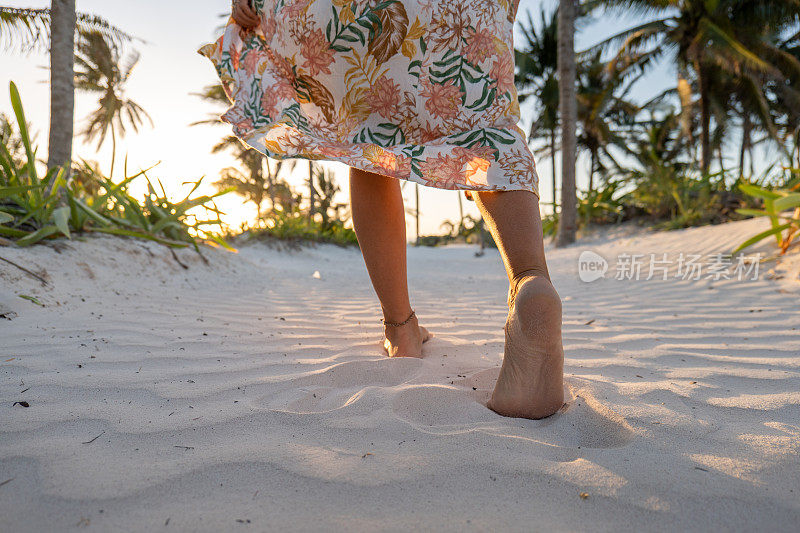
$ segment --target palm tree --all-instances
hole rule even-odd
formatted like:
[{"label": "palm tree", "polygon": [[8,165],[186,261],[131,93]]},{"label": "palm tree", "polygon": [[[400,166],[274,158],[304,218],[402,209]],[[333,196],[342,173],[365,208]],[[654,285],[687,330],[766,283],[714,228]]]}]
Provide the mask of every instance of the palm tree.
[{"label": "palm tree", "polygon": [[[789,167],[800,168],[800,96],[796,88],[800,86],[800,73],[790,72],[788,76],[788,83],[773,83],[768,86],[770,95],[769,104],[781,142],[781,146],[792,146],[791,150],[786,154],[789,162]],[[787,38],[777,37],[773,39],[777,42],[780,49],[788,57],[795,61],[800,61],[800,31],[797,27]],[[748,150],[752,167],[753,157],[751,144]]]},{"label": "palm tree", "polygon": [[0,6],[0,48],[9,49],[30,50],[48,45],[51,52],[51,107],[48,167],[65,166],[71,159],[74,130],[74,54],[76,33],[98,32],[107,40],[118,45],[131,41],[132,37],[98,16],[75,12],[75,0],[52,0],[50,9],[34,9]]},{"label": "palm tree", "polygon": [[51,83],[50,122],[48,168],[68,165],[71,159],[74,130],[74,81],[73,77],[74,61],[75,35],[77,20],[75,9],[75,0],[52,0],[51,38]]},{"label": "palm tree", "polygon": [[588,193],[591,197],[594,190],[594,175],[605,171],[603,159],[615,162],[610,149],[615,148],[623,154],[627,148],[623,131],[630,128],[639,110],[638,106],[625,99],[638,78],[626,79],[618,72],[601,60],[601,55],[599,51],[592,54],[579,64],[577,88],[577,113],[579,129],[577,140],[578,148],[589,153],[590,159]]},{"label": "palm tree", "polygon": [[[296,164],[295,160],[275,161],[273,166],[273,160],[245,145],[234,136],[228,136],[211,150],[215,153],[230,151],[239,163],[243,165],[247,172],[231,168],[223,170],[220,181],[216,182],[223,188],[234,187],[243,192],[242,196],[257,204],[259,218],[261,217],[264,194],[270,199],[270,209],[274,210],[279,207],[290,212],[294,204],[294,193],[289,191],[288,185],[277,180],[279,175],[284,170],[292,171]],[[214,84],[206,87],[199,93],[193,93],[205,101],[222,106],[229,106],[230,102],[221,84]],[[223,125],[218,112],[212,112],[207,119],[192,123],[191,126],[206,125]],[[292,201],[285,201],[288,197]]]},{"label": "palm tree", "polygon": [[341,210],[346,209],[347,204],[334,204],[333,202],[335,197],[341,190],[340,186],[335,182],[334,174],[330,169],[322,167],[317,167],[315,174],[316,179],[315,188],[315,197],[319,199],[317,201],[318,211],[321,216],[323,228],[328,227],[332,219],[339,220]]},{"label": "palm tree", "polygon": [[631,195],[634,202],[645,205],[647,211],[656,219],[685,214],[680,194],[684,192],[687,175],[691,168],[688,145],[691,139],[686,135],[679,115],[672,109],[648,109],[650,117],[636,123],[637,135],[631,137],[628,154],[634,163],[633,168],[620,170],[626,175],[629,185],[634,187]]},{"label": "palm tree", "polygon": [[[36,9],[0,6],[0,48],[25,52],[38,49],[45,51],[50,50],[51,25],[52,11],[56,9],[55,3],[65,4],[64,0],[54,0],[51,4],[51,9],[43,8]],[[108,41],[120,46],[135,39],[132,36],[113,25],[101,17],[87,13],[75,12],[75,29],[77,33],[100,32]]]},{"label": "palm tree", "polygon": [[415,182],[415,207],[414,211],[415,221],[415,229],[416,239],[415,243],[418,247],[420,243],[420,203],[419,184]]},{"label": "palm tree", "polygon": [[558,73],[560,97],[560,112],[562,123],[562,191],[561,213],[558,227],[557,246],[565,246],[575,242],[577,226],[577,195],[575,169],[577,153],[576,142],[577,109],[576,88],[576,62],[574,42],[575,22],[577,14],[578,0],[560,0],[558,31]]},{"label": "palm tree", "polygon": [[682,98],[684,116],[691,111],[692,92],[696,96],[700,108],[701,130],[700,168],[704,174],[708,174],[713,150],[711,128],[714,75],[722,70],[740,79],[749,79],[755,88],[762,87],[765,80],[771,80],[776,83],[785,83],[787,73],[800,71],[800,63],[777,45],[773,39],[765,38],[772,34],[779,35],[796,25],[800,9],[797,2],[777,2],[773,0],[631,0],[603,0],[596,2],[611,8],[619,8],[661,17],[625,31],[601,43],[601,47],[616,43],[622,43],[617,57],[623,60],[632,53],[647,61],[667,55],[678,68],[678,85]]},{"label": "palm tree", "polygon": [[[222,169],[219,180],[214,183],[221,190],[233,187],[237,194],[254,203],[257,208],[257,220],[262,219],[264,199],[270,198],[270,209],[274,210],[280,205],[284,210],[286,206],[277,201],[278,192],[276,186],[279,182],[278,178],[285,165],[284,161],[277,161],[273,168],[269,161],[260,152],[246,146],[236,136],[228,136],[212,148],[212,153],[230,152],[245,170],[233,167]],[[288,164],[293,167],[294,161]]]},{"label": "palm tree", "polygon": [[536,114],[533,120],[530,132],[530,139],[545,138],[545,152],[551,158],[552,170],[553,211],[557,213],[557,173],[556,158],[557,148],[556,139],[559,126],[559,92],[557,75],[558,69],[558,10],[549,15],[542,9],[540,13],[539,30],[529,14],[527,25],[523,23],[522,30],[525,43],[521,49],[515,50],[517,68],[516,83],[520,90],[519,98],[521,103],[531,97],[536,104]]},{"label": "palm tree", "polygon": [[313,160],[308,160],[308,178],[307,183],[309,190],[309,208],[308,215],[309,221],[313,221],[316,210],[316,206],[314,180],[315,171],[314,164]]},{"label": "palm tree", "polygon": [[77,64],[75,83],[78,90],[99,94],[99,107],[90,115],[87,126],[82,133],[89,141],[96,139],[98,148],[103,145],[110,131],[112,142],[112,157],[109,177],[113,176],[116,154],[117,136],[124,137],[126,121],[137,133],[146,118],[152,125],[152,121],[146,111],[137,103],[125,97],[125,86],[139,60],[139,54],[134,52],[123,58],[118,47],[109,42],[98,32],[91,32],[84,35],[80,42],[75,56]]}]

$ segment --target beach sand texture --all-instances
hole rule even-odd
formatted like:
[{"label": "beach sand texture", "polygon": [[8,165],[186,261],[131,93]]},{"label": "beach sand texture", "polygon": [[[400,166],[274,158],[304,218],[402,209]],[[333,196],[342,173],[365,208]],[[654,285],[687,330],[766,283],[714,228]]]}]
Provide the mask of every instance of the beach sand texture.
[{"label": "beach sand texture", "polygon": [[[0,261],[0,315],[0,382],[0,531],[337,531],[390,530],[492,531],[795,530],[800,522],[800,305],[796,261],[755,281],[656,279],[644,281],[605,279],[585,284],[577,276],[578,255],[588,248],[610,259],[624,252],[667,254],[727,252],[764,226],[761,220],[663,233],[607,234],[549,254],[551,273],[564,301],[567,407],[546,421],[505,419],[484,408],[501,363],[507,282],[496,249],[477,259],[474,247],[410,248],[409,265],[413,302],[422,322],[435,334],[422,359],[385,359],[380,350],[379,309],[358,250],[323,246],[289,253],[260,244],[244,246],[238,254],[207,250],[208,265],[188,249],[177,254],[185,269],[162,246],[102,237],[28,249],[0,249],[0,255],[47,277],[48,286]],[[34,296],[44,307],[20,296]]]}]

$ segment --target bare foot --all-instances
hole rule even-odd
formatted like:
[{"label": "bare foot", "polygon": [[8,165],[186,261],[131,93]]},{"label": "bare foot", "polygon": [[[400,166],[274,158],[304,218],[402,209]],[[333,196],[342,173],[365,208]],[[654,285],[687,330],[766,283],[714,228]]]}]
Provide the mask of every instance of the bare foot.
[{"label": "bare foot", "polygon": [[499,414],[510,417],[536,419],[548,417],[560,409],[564,404],[563,383],[563,353],[561,331],[562,311],[560,298],[548,278],[532,275],[519,281],[515,299],[511,306],[505,328],[505,354],[500,374],[491,399],[487,406]]},{"label": "bare foot", "polygon": [[392,326],[385,326],[385,332],[384,349],[389,357],[409,357],[422,358],[422,347],[423,343],[428,341],[432,336],[426,328],[419,326],[416,316],[406,324],[398,327]]}]

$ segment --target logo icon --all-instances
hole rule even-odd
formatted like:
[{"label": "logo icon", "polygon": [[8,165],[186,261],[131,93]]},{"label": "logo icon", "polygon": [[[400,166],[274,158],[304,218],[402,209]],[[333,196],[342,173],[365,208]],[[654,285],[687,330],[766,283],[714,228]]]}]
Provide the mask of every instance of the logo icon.
[{"label": "logo icon", "polygon": [[587,283],[593,282],[604,277],[609,267],[607,260],[598,254],[592,251],[586,250],[580,254],[578,262],[578,272],[580,280]]}]

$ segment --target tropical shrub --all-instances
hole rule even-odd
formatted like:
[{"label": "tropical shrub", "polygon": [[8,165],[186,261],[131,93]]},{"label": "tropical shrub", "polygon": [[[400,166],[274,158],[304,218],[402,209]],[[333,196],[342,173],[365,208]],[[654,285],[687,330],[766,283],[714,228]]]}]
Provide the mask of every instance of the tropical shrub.
[{"label": "tropical shrub", "polygon": [[345,221],[337,219],[319,220],[310,216],[296,207],[293,211],[272,210],[262,218],[259,227],[248,229],[242,232],[242,239],[247,240],[268,240],[280,241],[291,246],[296,246],[304,242],[317,243],[328,243],[345,247],[358,245],[356,234],[351,228],[345,227]]},{"label": "tropical shrub", "polygon": [[[621,221],[623,216],[624,206],[617,197],[623,185],[621,181],[610,181],[601,188],[584,192],[578,202],[578,218],[584,225],[593,224],[607,224]],[[545,222],[545,226],[548,226],[549,220]]]},{"label": "tropical shrub", "polygon": [[[169,200],[163,188],[158,193],[144,171],[115,183],[99,174],[91,165],[85,162],[79,168],[78,179],[68,181],[65,168],[51,168],[40,178],[37,168],[36,152],[32,145],[17,85],[12,83],[10,88],[12,105],[17,123],[18,139],[23,155],[12,152],[13,136],[5,136],[0,144],[0,236],[21,246],[36,244],[44,240],[59,237],[71,238],[73,233],[94,232],[152,240],[173,247],[193,246],[196,250],[202,242],[226,245],[211,229],[221,229],[220,213],[213,203],[214,198],[228,192],[222,191],[213,195],[192,196],[200,186],[201,180],[191,183],[189,195],[177,202]],[[147,180],[148,191],[143,201],[134,198],[129,191],[130,183],[140,178]],[[203,219],[195,213],[198,209],[214,215],[209,219]]]},{"label": "tropical shrub", "polygon": [[770,218],[771,228],[750,238],[740,245],[735,251],[740,251],[770,237],[774,237],[781,255],[785,254],[792,246],[798,244],[800,233],[800,178],[796,178],[787,188],[771,190],[765,187],[748,184],[743,184],[738,187],[745,193],[760,200],[763,204],[763,209],[742,209],[738,210],[741,215]]}]

